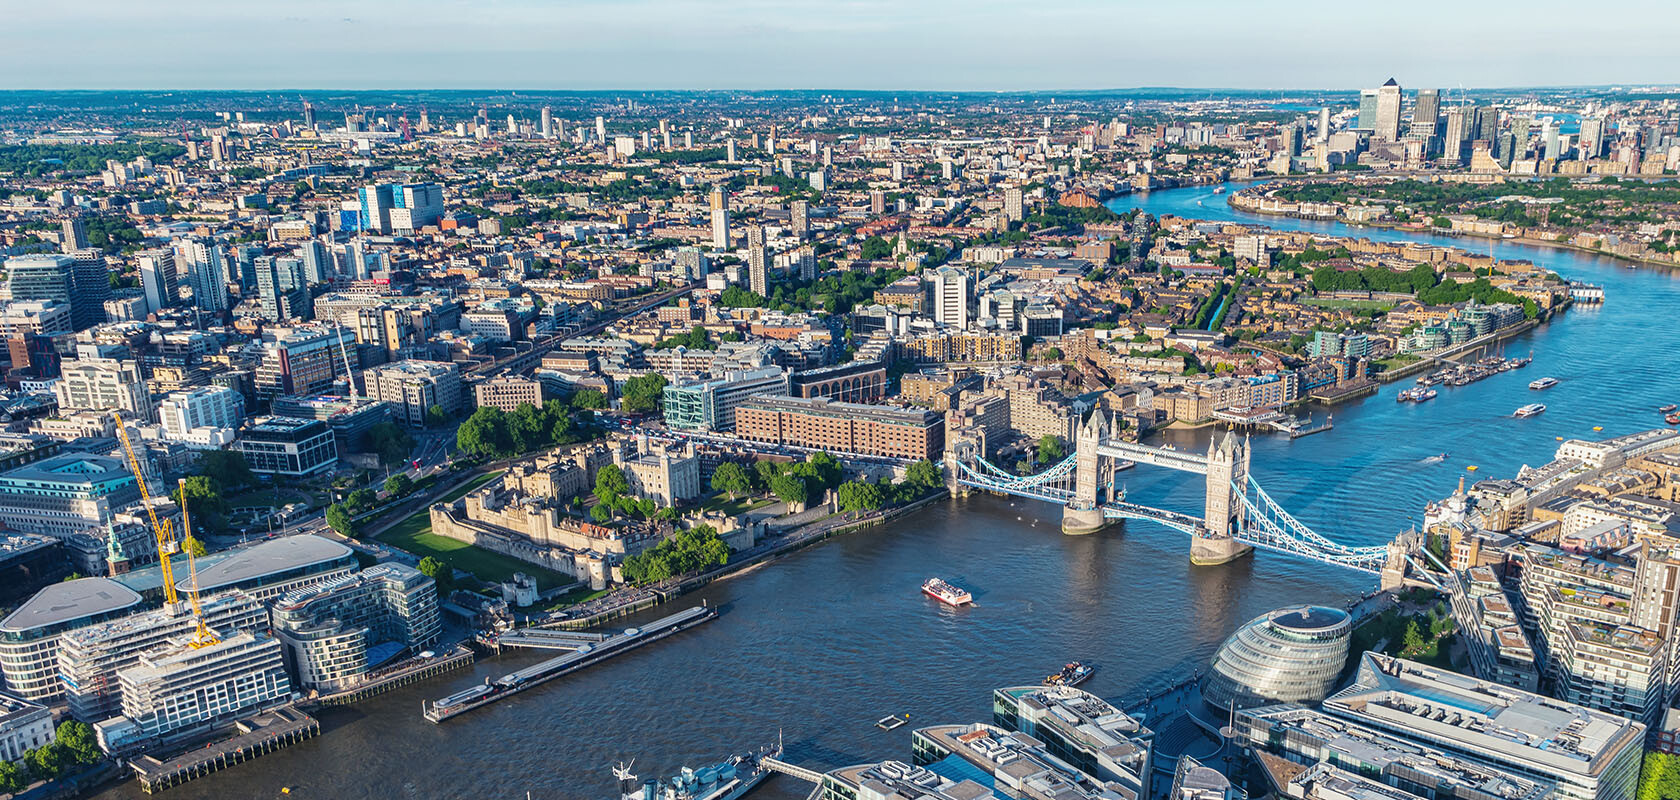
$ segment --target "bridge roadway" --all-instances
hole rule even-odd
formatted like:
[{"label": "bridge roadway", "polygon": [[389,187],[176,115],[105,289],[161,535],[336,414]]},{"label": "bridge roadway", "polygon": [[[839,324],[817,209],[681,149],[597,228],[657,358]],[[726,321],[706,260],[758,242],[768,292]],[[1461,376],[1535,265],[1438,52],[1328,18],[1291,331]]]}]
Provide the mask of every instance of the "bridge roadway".
[{"label": "bridge roadway", "polygon": [[1099,445],[1097,451],[1100,456],[1112,457],[1148,465],[1205,475],[1207,471],[1207,456],[1203,454],[1110,440]]},{"label": "bridge roadway", "polygon": [[786,775],[809,783],[820,784],[823,778],[823,773],[809,768],[803,767],[772,757],[767,756],[759,762],[766,770]]},{"label": "bridge roadway", "polygon": [[514,647],[526,647],[540,649],[575,650],[584,645],[602,642],[609,638],[607,634],[554,630],[535,628],[509,630],[495,638],[497,646]]}]

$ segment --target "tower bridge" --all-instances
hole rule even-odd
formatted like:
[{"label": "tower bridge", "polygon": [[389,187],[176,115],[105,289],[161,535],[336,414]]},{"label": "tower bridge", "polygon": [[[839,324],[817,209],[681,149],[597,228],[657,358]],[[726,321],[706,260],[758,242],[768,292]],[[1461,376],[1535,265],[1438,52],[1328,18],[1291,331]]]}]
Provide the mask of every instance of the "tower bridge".
[{"label": "tower bridge", "polygon": [[[1063,505],[1062,532],[1076,535],[1096,532],[1119,520],[1133,519],[1155,523],[1191,535],[1190,559],[1194,565],[1216,565],[1236,560],[1261,548],[1383,576],[1383,586],[1400,585],[1410,556],[1417,544],[1414,538],[1401,537],[1386,545],[1358,547],[1343,545],[1315,532],[1274,501],[1250,472],[1251,449],[1246,439],[1229,432],[1217,437],[1204,454],[1119,440],[1107,415],[1094,413],[1078,430],[1074,454],[1034,475],[1016,475],[984,459],[977,443],[966,438],[951,441],[946,452],[947,479],[954,491],[972,488]],[[1133,465],[1158,467],[1205,476],[1205,492],[1202,517],[1127,502],[1123,491],[1115,491],[1114,473]]]}]

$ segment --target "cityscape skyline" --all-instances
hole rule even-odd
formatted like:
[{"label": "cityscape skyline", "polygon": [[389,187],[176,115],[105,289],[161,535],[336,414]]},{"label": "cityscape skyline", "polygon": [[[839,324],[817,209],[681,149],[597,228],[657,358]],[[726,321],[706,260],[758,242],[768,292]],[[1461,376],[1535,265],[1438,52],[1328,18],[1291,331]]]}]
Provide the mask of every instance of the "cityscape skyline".
[{"label": "cityscape skyline", "polygon": [[[1416,13],[1387,19],[1321,0],[1289,9],[1302,24],[1260,40],[1253,31],[1279,29],[1274,7],[1212,0],[1196,15],[1179,8],[1066,0],[1037,6],[1025,19],[1003,2],[961,4],[940,0],[907,6],[871,0],[824,4],[819,11],[785,0],[722,4],[709,0],[637,0],[629,4],[589,2],[548,5],[521,0],[474,8],[452,0],[425,0],[394,21],[377,4],[305,2],[269,7],[180,3],[174,15],[98,0],[71,11],[23,6],[9,12],[20,29],[33,31],[0,55],[16,89],[490,88],[524,82],[528,88],[593,90],[810,88],[953,91],[1082,91],[1155,86],[1243,89],[1351,89],[1370,81],[1367,72],[1407,74],[1411,85],[1491,87],[1657,85],[1680,80],[1662,45],[1680,33],[1680,22],[1658,2],[1633,2],[1624,14],[1582,17],[1560,2],[1526,6],[1521,26],[1513,23],[1513,8],[1423,3]],[[1339,20],[1351,35],[1329,38],[1313,20]],[[1630,17],[1645,21],[1632,30],[1620,22]],[[991,57],[1002,44],[1008,57]]]}]

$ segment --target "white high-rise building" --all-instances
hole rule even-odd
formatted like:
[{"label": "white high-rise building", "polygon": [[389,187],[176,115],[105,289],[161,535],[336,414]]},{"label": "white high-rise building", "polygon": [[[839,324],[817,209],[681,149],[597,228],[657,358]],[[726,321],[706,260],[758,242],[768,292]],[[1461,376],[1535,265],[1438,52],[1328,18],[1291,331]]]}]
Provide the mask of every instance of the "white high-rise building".
[{"label": "white high-rise building", "polygon": [[726,190],[719,186],[713,188],[710,197],[711,209],[712,243],[713,248],[718,250],[729,249],[730,243],[728,196]]},{"label": "white high-rise building", "polygon": [[958,328],[967,328],[971,320],[970,311],[972,296],[972,286],[968,274],[961,269],[947,266],[935,270],[932,279],[933,316],[936,322]]},{"label": "white high-rise building", "polygon": [[223,312],[232,306],[228,288],[229,274],[227,258],[220,243],[213,241],[207,242],[195,239],[177,240],[174,250],[176,262],[184,267],[192,294],[192,303],[195,308],[210,312]]},{"label": "white high-rise building", "polygon": [[170,250],[155,249],[139,252],[137,258],[142,287],[151,312],[158,312],[179,303],[178,282],[174,255]]},{"label": "white high-rise building", "polygon": [[540,115],[540,134],[543,139],[554,139],[552,108],[548,106],[544,106],[541,110]]}]

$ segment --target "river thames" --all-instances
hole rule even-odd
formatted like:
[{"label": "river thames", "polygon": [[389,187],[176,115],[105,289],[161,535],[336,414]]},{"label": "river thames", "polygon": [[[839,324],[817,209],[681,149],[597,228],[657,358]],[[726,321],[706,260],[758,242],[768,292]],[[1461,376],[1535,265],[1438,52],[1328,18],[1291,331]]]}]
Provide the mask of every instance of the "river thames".
[{"label": "river thames", "polygon": [[[277,797],[285,786],[294,798],[605,798],[615,796],[610,767],[633,756],[637,773],[652,778],[785,736],[788,760],[818,768],[909,756],[909,730],[923,724],[989,721],[992,688],[1032,682],[1075,657],[1100,665],[1087,689],[1116,700],[1166,685],[1201,667],[1232,628],[1272,608],[1298,602],[1342,603],[1375,587],[1375,577],[1268,552],[1223,567],[1191,568],[1183,534],[1139,522],[1081,538],[1060,535],[1058,509],[1027,501],[974,496],[937,505],[886,526],[847,535],[709,586],[680,603],[709,602],[723,611],[714,622],[437,726],[420,719],[420,703],[539,660],[531,654],[486,658],[472,669],[322,714],[322,737],[168,792],[177,800]],[[1443,244],[1533,261],[1564,276],[1605,286],[1604,307],[1578,307],[1506,344],[1507,355],[1534,353],[1533,365],[1464,387],[1443,387],[1437,400],[1421,405],[1395,403],[1394,395],[1408,380],[1334,411],[1335,430],[1291,441],[1278,435],[1254,437],[1253,471],[1274,499],[1322,535],[1351,545],[1379,544],[1410,525],[1428,500],[1447,495],[1472,463],[1481,477],[1501,477],[1549,459],[1559,437],[1603,437],[1660,426],[1656,406],[1680,401],[1673,365],[1680,346],[1680,277],[1570,251],[1241,214],[1206,186],[1117,198],[1109,206],[1334,234]],[[1202,488],[1197,476],[1138,468],[1119,474],[1131,501],[1200,514]],[[952,611],[920,595],[919,584],[937,574],[975,590],[977,607]],[[811,787],[779,776],[751,796],[768,800],[803,798]],[[1206,448],[1207,431],[1174,431],[1163,438],[1182,449]],[[887,714],[910,714],[910,725],[887,733],[872,724]],[[1528,402],[1545,402],[1545,415],[1515,420],[1512,410]],[[97,796],[110,799],[143,797],[132,781]],[[1562,382],[1547,392],[1530,391],[1527,383],[1548,374]]]}]

